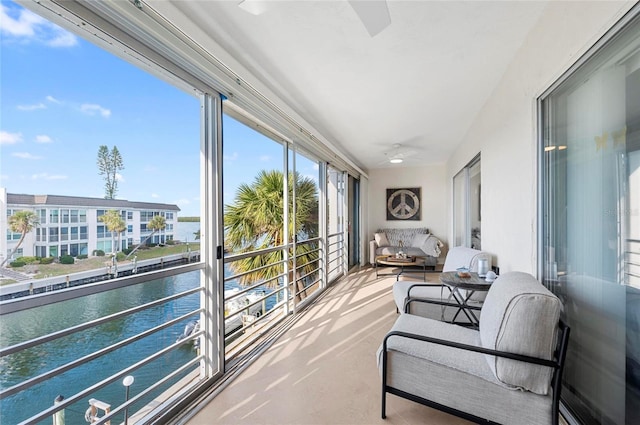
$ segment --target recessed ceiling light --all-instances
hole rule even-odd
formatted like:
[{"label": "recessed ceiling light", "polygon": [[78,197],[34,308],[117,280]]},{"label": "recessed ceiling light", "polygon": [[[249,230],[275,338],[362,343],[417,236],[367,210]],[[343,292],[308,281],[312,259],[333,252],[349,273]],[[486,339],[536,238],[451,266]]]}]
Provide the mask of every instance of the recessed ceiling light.
[{"label": "recessed ceiling light", "polygon": [[391,158],[390,161],[390,163],[396,164],[404,162],[402,158]]}]

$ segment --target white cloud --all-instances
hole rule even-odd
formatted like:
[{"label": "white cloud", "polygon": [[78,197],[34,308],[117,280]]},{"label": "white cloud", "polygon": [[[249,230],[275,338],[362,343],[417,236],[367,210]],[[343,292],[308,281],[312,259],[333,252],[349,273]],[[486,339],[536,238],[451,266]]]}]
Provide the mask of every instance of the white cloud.
[{"label": "white cloud", "polygon": [[25,105],[19,105],[18,104],[17,109],[23,111],[32,111],[42,109],[46,109],[46,105],[43,103],[37,103],[39,104]]},{"label": "white cloud", "polygon": [[6,145],[15,144],[21,142],[22,142],[22,133],[11,133],[4,131],[0,131],[0,145]]},{"label": "white cloud", "polygon": [[159,195],[155,193],[152,193],[151,196],[153,198],[159,198]]},{"label": "white cloud", "polygon": [[30,154],[32,153],[24,152],[15,152],[11,154],[11,155],[18,158],[32,160],[39,160],[44,158],[41,156],[37,156]]},{"label": "white cloud", "polygon": [[319,165],[316,163],[313,164],[313,169],[315,170],[319,170]]},{"label": "white cloud", "polygon": [[38,143],[53,143],[53,140],[47,135],[37,135],[35,141]]},{"label": "white cloud", "polygon": [[174,201],[174,204],[179,205],[189,205],[190,203],[191,202],[187,199],[181,198],[183,199],[181,199]]},{"label": "white cloud", "polygon": [[116,181],[121,182],[125,182],[125,180],[123,176],[119,173],[116,173],[115,176]]},{"label": "white cloud", "polygon": [[78,41],[76,36],[63,29],[59,27],[54,27],[51,34],[52,38],[45,43],[51,47],[72,47],[76,45]]},{"label": "white cloud", "polygon": [[109,109],[103,107],[97,104],[82,104],[79,109],[84,113],[92,116],[98,114],[106,118],[110,117],[111,113]]},{"label": "white cloud", "polygon": [[40,173],[38,174],[33,174],[31,177],[32,180],[36,180],[40,179],[47,180],[64,180],[68,178],[68,176],[64,175],[50,175],[47,173]]},{"label": "white cloud", "polygon": [[238,154],[237,152],[234,152],[230,155],[223,155],[223,160],[233,161],[237,160],[239,155]]},{"label": "white cloud", "polygon": [[21,42],[28,42],[35,41],[53,47],[70,47],[78,44],[78,40],[76,36],[49,21],[26,9],[15,7],[7,8],[4,4],[0,4],[0,32],[6,37],[13,38]]},{"label": "white cloud", "polygon": [[268,155],[263,155],[259,157],[259,160],[263,162],[267,162],[271,160],[271,157]]},{"label": "white cloud", "polygon": [[48,95],[47,97],[46,95],[46,100],[52,103],[61,104],[62,102],[50,95]]}]

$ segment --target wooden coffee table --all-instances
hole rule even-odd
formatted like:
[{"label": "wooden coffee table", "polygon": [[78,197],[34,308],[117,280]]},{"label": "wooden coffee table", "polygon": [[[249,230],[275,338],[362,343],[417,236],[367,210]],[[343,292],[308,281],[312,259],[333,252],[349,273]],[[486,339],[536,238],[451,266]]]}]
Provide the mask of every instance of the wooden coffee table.
[{"label": "wooden coffee table", "polygon": [[[395,256],[384,255],[382,256],[376,256],[375,261],[376,277],[395,275],[397,281],[401,275],[409,273],[422,272],[423,277],[426,281],[426,262],[423,256],[415,256],[404,260],[395,258]],[[389,273],[379,273],[379,265],[389,266],[401,269],[397,272]]]}]

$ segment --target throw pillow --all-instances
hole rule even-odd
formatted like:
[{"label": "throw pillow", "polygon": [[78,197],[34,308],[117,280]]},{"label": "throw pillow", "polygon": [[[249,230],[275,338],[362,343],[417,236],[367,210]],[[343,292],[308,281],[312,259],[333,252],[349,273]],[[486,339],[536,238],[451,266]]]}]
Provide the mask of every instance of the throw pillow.
[{"label": "throw pillow", "polygon": [[389,246],[389,242],[385,233],[374,233],[374,238],[379,248],[380,247]]},{"label": "throw pillow", "polygon": [[411,244],[411,247],[419,248],[426,252],[424,249],[424,247],[428,238],[429,238],[430,234],[426,233],[427,234],[417,234],[415,235]]}]

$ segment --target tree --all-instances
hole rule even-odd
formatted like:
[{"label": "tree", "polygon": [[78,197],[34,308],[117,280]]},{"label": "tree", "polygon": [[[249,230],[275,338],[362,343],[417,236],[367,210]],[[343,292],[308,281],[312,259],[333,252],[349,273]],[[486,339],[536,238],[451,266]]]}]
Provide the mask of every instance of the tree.
[{"label": "tree", "polygon": [[106,145],[101,145],[98,150],[97,163],[99,175],[104,176],[105,184],[105,199],[114,199],[117,193],[118,177],[118,172],[124,169],[124,163],[119,151],[115,145],[110,152]]},{"label": "tree", "polygon": [[28,211],[18,211],[9,217],[8,221],[9,229],[13,232],[22,234],[17,244],[10,254],[5,258],[0,267],[3,267],[12,256],[19,248],[23,242],[27,234],[32,231],[34,227],[38,224],[37,216],[34,212]]},{"label": "tree", "polygon": [[[225,244],[233,252],[248,252],[283,245],[288,241],[284,241],[284,177],[281,171],[266,171],[262,170],[251,185],[243,184],[238,189],[233,204],[225,206],[224,222],[225,230]],[[299,236],[309,239],[317,237],[318,221],[318,201],[317,186],[312,179],[289,173],[289,211],[293,210],[293,191],[295,182],[296,206],[296,219],[291,218],[288,224],[290,239]],[[229,263],[230,268],[238,274],[256,270],[238,278],[240,284],[247,285],[263,280],[268,287],[277,287],[277,278],[283,271],[284,251],[278,250],[266,254],[258,255]],[[291,281],[302,274],[312,273],[317,267],[318,254],[310,244],[297,245],[297,266],[302,266],[298,272],[289,276]]]},{"label": "tree", "polygon": [[166,228],[166,221],[164,216],[158,215],[154,215],[147,225],[147,229],[151,229],[152,233],[148,236],[137,246],[124,258],[128,258],[135,252],[139,249],[139,247],[146,243],[155,233],[162,230]]},{"label": "tree", "polygon": [[[112,252],[117,253],[120,249],[120,241],[121,233],[126,230],[126,224],[117,210],[109,210],[103,215],[98,219],[106,225],[107,229],[112,235]],[[114,246],[114,238],[116,233],[118,236],[118,240],[117,245]]]}]

